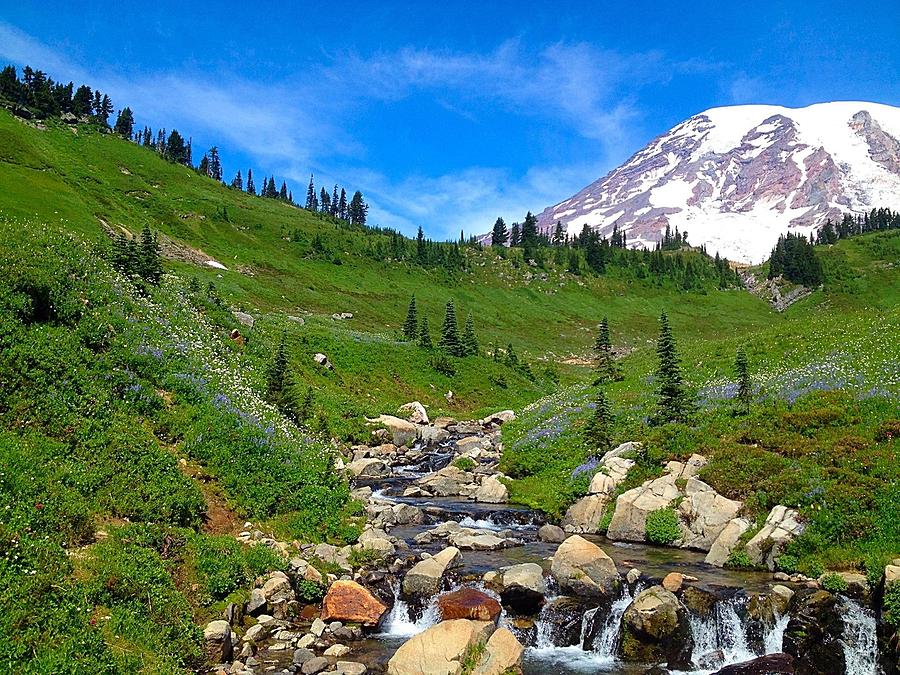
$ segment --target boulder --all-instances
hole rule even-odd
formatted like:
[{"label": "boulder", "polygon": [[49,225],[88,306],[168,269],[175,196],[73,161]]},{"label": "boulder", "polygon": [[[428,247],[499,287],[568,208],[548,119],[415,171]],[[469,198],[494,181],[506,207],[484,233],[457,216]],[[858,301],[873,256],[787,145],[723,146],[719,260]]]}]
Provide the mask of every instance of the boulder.
[{"label": "boulder", "polygon": [[732,551],[737,544],[741,537],[751,526],[751,522],[743,518],[734,518],[725,525],[710,547],[704,562],[717,567],[722,567],[728,559]]},{"label": "boulder", "polygon": [[497,474],[485,478],[475,493],[475,501],[486,503],[506,503],[508,500],[508,488],[499,479],[501,475]]},{"label": "boulder", "polygon": [[836,597],[827,591],[806,588],[799,590],[795,595],[791,605],[791,618],[785,630],[783,644],[783,651],[791,655],[795,660],[801,673],[818,674],[845,672],[845,663],[842,639],[843,633],[843,623],[839,606]]},{"label": "boulder", "polygon": [[334,644],[326,649],[323,653],[324,656],[329,657],[334,657],[338,658],[342,657],[346,655],[351,651],[350,648],[345,645],[341,644]]},{"label": "boulder", "polygon": [[466,487],[471,485],[473,489],[477,489],[473,484],[475,479],[473,474],[462,470],[451,464],[420,479],[417,483],[435,496],[457,496],[462,494],[466,491]]},{"label": "boulder", "polygon": [[746,544],[745,550],[750,559],[757,565],[766,565],[770,571],[775,569],[775,562],[789,542],[795,537],[802,533],[805,528],[798,520],[799,514],[794,510],[779,504],[771,510],[762,529]]},{"label": "boulder", "polygon": [[494,631],[486,643],[484,652],[472,671],[472,675],[503,675],[514,672],[520,672],[524,647],[509,629],[502,627]]},{"label": "boulder", "polygon": [[346,465],[346,469],[352,476],[362,478],[380,478],[389,476],[391,472],[390,467],[382,460],[375,458],[363,458],[353,461]]},{"label": "boulder", "polygon": [[316,353],[313,357],[314,362],[315,362],[322,367],[328,370],[333,370],[334,366],[333,365],[325,354],[321,353]]},{"label": "boulder", "polygon": [[616,582],[618,578],[616,566],[612,559],[598,546],[578,535],[568,537],[558,548],[551,564],[551,574],[561,588],[576,594],[594,595],[601,594]]},{"label": "boulder", "polygon": [[483,427],[484,426],[497,425],[498,426],[514,420],[516,417],[514,411],[510,410],[504,410],[491,414],[479,421]]},{"label": "boulder", "polygon": [[473,588],[465,587],[456,591],[438,596],[437,604],[441,620],[445,621],[455,619],[470,619],[478,621],[490,621],[496,623],[502,610],[499,602],[485,593]]},{"label": "boulder", "polygon": [[726,666],[712,675],[791,675],[795,673],[793,657],[785,653],[776,653],[758,657],[752,660]]},{"label": "boulder", "polygon": [[662,585],[664,589],[673,593],[677,593],[681,588],[685,578],[683,574],[676,572],[671,572],[664,577],[662,581]]},{"label": "boulder", "polygon": [[490,622],[478,622],[465,619],[458,619],[441,622],[414,636],[401,645],[388,662],[386,675],[459,675],[462,670],[464,658],[471,648],[480,643],[486,643],[494,630],[494,624]]},{"label": "boulder", "polygon": [[289,578],[284,572],[277,571],[270,574],[261,589],[263,595],[270,606],[280,602],[288,602],[296,599]]},{"label": "boulder", "polygon": [[532,615],[537,613],[544,601],[547,590],[547,586],[541,566],[535,563],[524,563],[503,568],[499,570],[492,584],[500,594],[502,602],[516,614],[525,615]]},{"label": "boulder", "polygon": [[601,464],[607,464],[609,459],[637,455],[642,452],[643,445],[638,442],[626,442],[607,452],[601,459]]},{"label": "boulder", "polygon": [[429,597],[439,592],[444,574],[448,569],[461,564],[461,556],[458,548],[452,546],[444,549],[433,557],[424,559],[412,567],[407,573],[402,582],[402,591],[405,596]]},{"label": "boulder", "polygon": [[315,657],[305,662],[300,668],[300,672],[304,675],[314,675],[323,671],[329,666],[329,662],[327,658],[319,656],[321,657]]},{"label": "boulder", "polygon": [[323,621],[340,621],[346,623],[358,623],[368,627],[377,626],[386,611],[387,607],[363,586],[351,580],[338,580],[331,585],[323,600],[321,617]]},{"label": "boulder", "polygon": [[[885,585],[887,585],[896,581],[900,580],[900,565],[894,564],[886,565],[884,573]],[[896,562],[900,562],[900,561],[893,561]]]},{"label": "boulder", "polygon": [[686,611],[675,595],[661,586],[654,586],[640,593],[624,612],[622,623],[623,638],[621,644],[622,653],[626,660],[652,663],[665,661],[671,669],[689,666],[692,647],[691,635]]},{"label": "boulder", "polygon": [[414,442],[418,436],[418,429],[416,425],[411,422],[389,415],[381,415],[374,419],[367,420],[369,423],[382,425],[387,430],[392,439],[393,444],[397,446],[407,446]]},{"label": "boulder", "polygon": [[668,507],[680,494],[675,482],[676,478],[670,474],[654,480],[648,481],[636,488],[625,492],[617,498],[615,509],[607,534],[609,539],[641,542],[645,540],[646,530],[646,518],[651,512]]},{"label": "boulder", "polygon": [[362,533],[359,538],[359,547],[363,550],[375,551],[383,557],[389,556],[395,554],[395,545],[384,531],[376,528],[369,528]]},{"label": "boulder", "polygon": [[742,507],[742,502],[728,499],[717,493],[712,487],[696,478],[688,478],[685,488],[686,497],[679,506],[682,533],[682,547],[709,551],[714,543],[730,521],[734,519]]},{"label": "boulder", "polygon": [[562,527],[566,532],[577,533],[598,533],[600,522],[609,503],[609,495],[605,494],[591,494],[582,498],[569,507],[561,522]]},{"label": "boulder", "polygon": [[338,661],[335,665],[335,675],[365,675],[367,668],[363,663],[344,661]]},{"label": "boulder", "polygon": [[551,543],[562,543],[566,537],[566,533],[561,527],[550,524],[545,524],[538,529],[538,537],[540,541]]},{"label": "boulder", "polygon": [[621,457],[611,457],[602,463],[601,471],[594,475],[590,484],[588,491],[589,494],[611,494],[615,489],[627,476],[628,472],[635,464],[634,460]]},{"label": "boulder", "polygon": [[238,311],[234,311],[233,315],[238,322],[242,325],[252,328],[254,326],[255,320],[253,316],[247,313]]},{"label": "boulder", "polygon": [[250,598],[247,603],[245,609],[246,613],[251,616],[256,616],[266,611],[266,599],[261,589],[259,588],[253,588],[251,592]]},{"label": "boulder", "polygon": [[409,421],[415,424],[424,425],[429,425],[429,417],[423,405],[418,401],[414,401],[400,406],[399,411],[405,413]]},{"label": "boulder", "polygon": [[429,445],[433,445],[448,439],[450,435],[446,429],[435,426],[422,426],[419,430],[419,436],[423,442]]},{"label": "boulder", "polygon": [[223,620],[215,620],[206,625],[204,629],[204,645],[205,653],[209,662],[213,664],[225,663],[231,660],[233,653],[232,636],[231,627],[227,621]]},{"label": "boulder", "polygon": [[448,538],[448,542],[459,549],[488,551],[497,550],[521,544],[519,540],[499,536],[498,534],[488,531],[463,529],[465,530],[452,534]]}]

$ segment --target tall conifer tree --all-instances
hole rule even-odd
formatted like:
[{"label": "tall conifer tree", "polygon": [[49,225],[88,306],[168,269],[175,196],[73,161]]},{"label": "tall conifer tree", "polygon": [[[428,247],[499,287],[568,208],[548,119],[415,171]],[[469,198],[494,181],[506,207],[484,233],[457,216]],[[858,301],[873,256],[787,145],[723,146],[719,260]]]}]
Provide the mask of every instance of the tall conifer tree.
[{"label": "tall conifer tree", "polygon": [[466,319],[462,339],[462,345],[464,353],[468,356],[473,355],[477,355],[479,352],[479,343],[475,331],[473,317],[471,312],[469,312]]},{"label": "tall conifer tree", "polygon": [[656,373],[657,395],[657,409],[653,419],[655,424],[665,424],[671,422],[686,422],[692,409],[691,403],[681,373],[680,364],[674,339],[669,324],[667,315],[664,311],[660,318],[660,334],[657,344],[658,367]]},{"label": "tall conifer tree", "polygon": [[407,315],[403,327],[403,331],[404,335],[408,340],[412,341],[416,339],[418,335],[418,319],[415,295],[413,295],[410,300],[408,307]]},{"label": "tall conifer tree", "polygon": [[457,320],[454,303],[452,299],[447,302],[444,319],[441,330],[441,335],[438,346],[452,356],[464,356],[463,347],[459,336]]}]

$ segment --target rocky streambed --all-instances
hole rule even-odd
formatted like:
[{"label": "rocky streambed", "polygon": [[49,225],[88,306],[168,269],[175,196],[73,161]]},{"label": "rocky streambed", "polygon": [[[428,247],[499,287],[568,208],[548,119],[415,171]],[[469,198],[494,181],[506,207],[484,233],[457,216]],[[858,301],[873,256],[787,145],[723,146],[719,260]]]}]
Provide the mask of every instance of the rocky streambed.
[{"label": "rocky streambed", "polygon": [[[381,415],[371,445],[350,448],[344,467],[354,479],[355,496],[365,502],[368,524],[358,544],[351,547],[293,546],[248,530],[242,537],[281,549],[292,557],[289,572],[262,579],[248,602],[207,632],[210,655],[224,672],[377,673],[534,673],[848,673],[863,675],[885,672],[879,652],[872,590],[861,578],[850,578],[847,592],[838,596],[822,589],[816,580],[762,572],[738,572],[720,566],[747,527],[739,520],[740,503],[723,498],[696,477],[705,460],[699,456],[666,467],[663,476],[616,497],[612,495],[630,467],[631,443],[603,457],[588,495],[572,507],[560,526],[549,524],[536,512],[507,504],[507,491],[497,467],[501,449],[499,428],[513,413],[506,411],[475,422],[431,421],[420,405],[408,405],[408,419]],[[802,528],[793,511],[780,507],[745,547],[763,565]],[[647,515],[669,506],[679,513],[680,546],[658,547],[642,542]],[[298,593],[308,582],[329,585],[321,606],[305,605]],[[595,533],[606,508],[611,510],[610,530],[616,541]],[[335,570],[324,576],[311,562]]]}]

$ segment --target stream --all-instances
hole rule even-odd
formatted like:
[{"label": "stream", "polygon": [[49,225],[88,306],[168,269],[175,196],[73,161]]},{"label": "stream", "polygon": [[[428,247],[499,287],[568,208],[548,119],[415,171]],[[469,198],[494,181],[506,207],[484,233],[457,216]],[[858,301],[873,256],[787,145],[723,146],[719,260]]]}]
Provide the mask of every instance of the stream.
[{"label": "stream", "polygon": [[[777,617],[773,623],[753,633],[746,613],[747,593],[769,591],[773,583],[770,573],[736,571],[713,567],[704,562],[705,553],[683,549],[614,542],[602,536],[581,535],[599,545],[614,560],[621,574],[634,566],[646,577],[658,579],[673,571],[696,577],[695,587],[716,592],[718,599],[707,617],[689,611],[690,630],[694,645],[691,658],[694,674],[711,673],[726,665],[747,661],[761,655],[780,652],[789,616]],[[395,526],[389,535],[406,541],[411,550],[435,554],[446,546],[446,541],[436,538],[432,543],[417,543],[416,536],[446,521],[457,521],[461,526],[505,533],[523,541],[523,545],[487,551],[462,550],[463,564],[450,591],[468,585],[500,598],[481,584],[483,573],[519,563],[534,562],[548,569],[546,558],[554,554],[559,544],[541,542],[536,532],[545,522],[540,513],[521,507],[502,504],[484,504],[460,497],[401,497],[403,491],[418,479],[449,464],[455,457],[453,450],[458,434],[431,451],[418,445],[424,456],[416,465],[393,466],[390,477],[356,481],[356,487],[368,485],[373,491],[372,499],[407,503],[420,508],[426,516],[423,524]],[[641,581],[635,587],[626,585],[611,607],[574,611],[565,621],[581,631],[562,629],[548,617],[566,605],[566,598],[551,590],[538,618],[529,620],[509,615],[505,607],[498,622],[511,630],[525,646],[523,669],[529,675],[608,673],[631,675],[645,673],[652,664],[625,663],[616,658],[622,617],[629,604],[648,583]],[[435,598],[419,613],[399,597],[399,584],[394,585],[394,605],[378,631],[355,648],[371,665],[384,666],[401,643],[439,621]],[[879,675],[874,615],[845,597],[843,611],[845,626],[843,644],[848,673],[855,675]]]}]

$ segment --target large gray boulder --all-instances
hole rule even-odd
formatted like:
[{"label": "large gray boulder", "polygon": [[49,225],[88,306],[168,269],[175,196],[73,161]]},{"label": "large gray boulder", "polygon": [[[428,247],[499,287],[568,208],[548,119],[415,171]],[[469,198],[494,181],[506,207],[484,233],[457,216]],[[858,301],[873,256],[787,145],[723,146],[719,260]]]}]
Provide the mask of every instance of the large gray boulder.
[{"label": "large gray boulder", "polygon": [[734,518],[726,524],[710,547],[704,562],[717,567],[723,567],[735,547],[743,534],[751,527],[751,522],[743,518]]},{"label": "large gray boulder", "polygon": [[590,494],[582,498],[570,506],[561,522],[562,527],[566,532],[577,533],[597,533],[602,519],[610,502],[609,494]]},{"label": "large gray boulder", "polygon": [[414,636],[401,645],[388,662],[387,675],[458,675],[462,672],[464,659],[468,652],[479,643],[485,644],[495,629],[493,622],[464,619],[456,619],[441,622]]},{"label": "large gray boulder", "polygon": [[764,565],[771,570],[775,570],[775,562],[784,550],[788,543],[804,531],[805,527],[799,520],[799,512],[782,505],[778,505],[773,508],[767,518],[763,527],[746,545],[745,550],[750,559],[757,565]]},{"label": "large gray boulder", "polygon": [[370,424],[378,424],[384,427],[388,432],[392,439],[393,444],[398,446],[409,445],[417,439],[418,435],[418,428],[416,424],[391,415],[380,415],[379,417],[367,420]]},{"label": "large gray boulder", "polygon": [[647,482],[636,488],[627,491],[617,498],[615,509],[607,534],[608,538],[615,540],[641,542],[645,540],[647,516],[654,511],[668,507],[680,495],[674,475],[670,474]]},{"label": "large gray boulder", "polygon": [[716,492],[712,487],[700,480],[692,477],[688,479],[685,488],[686,497],[680,504],[678,509],[682,526],[682,547],[709,551],[715,541],[731,520],[735,518],[742,507],[742,502],[728,499]]},{"label": "large gray boulder", "polygon": [[233,653],[232,636],[231,627],[227,621],[223,620],[215,620],[206,625],[204,629],[204,643],[205,653],[210,663],[217,664],[230,661]]},{"label": "large gray boulder", "polygon": [[578,535],[573,535],[566,539],[559,547],[553,557],[550,573],[562,589],[577,595],[601,595],[612,587],[618,579],[618,573],[614,562],[600,547]]},{"label": "large gray boulder", "polygon": [[364,458],[353,461],[346,465],[346,469],[352,476],[362,478],[380,478],[389,476],[391,472],[390,468],[385,462],[380,459],[374,458]]},{"label": "large gray boulder", "polygon": [[626,610],[623,616],[622,625],[623,638],[621,642],[622,655],[626,660],[647,663],[666,662],[670,668],[680,668],[689,665],[692,646],[691,634],[686,611],[674,594],[660,586],[654,586],[640,593]]},{"label": "large gray boulder", "polygon": [[429,597],[439,592],[444,575],[448,570],[461,564],[461,556],[458,548],[451,546],[444,549],[432,557],[420,561],[408,571],[402,582],[402,591],[404,595],[418,597]]},{"label": "large gray boulder", "polygon": [[485,503],[506,503],[508,500],[508,489],[500,480],[500,475],[497,474],[486,477],[476,491],[474,497],[475,501]]},{"label": "large gray boulder", "polygon": [[535,563],[525,563],[502,568],[486,576],[486,583],[500,594],[502,603],[511,609],[515,614],[530,615],[535,614],[543,603],[547,592],[547,586],[542,567]]}]

